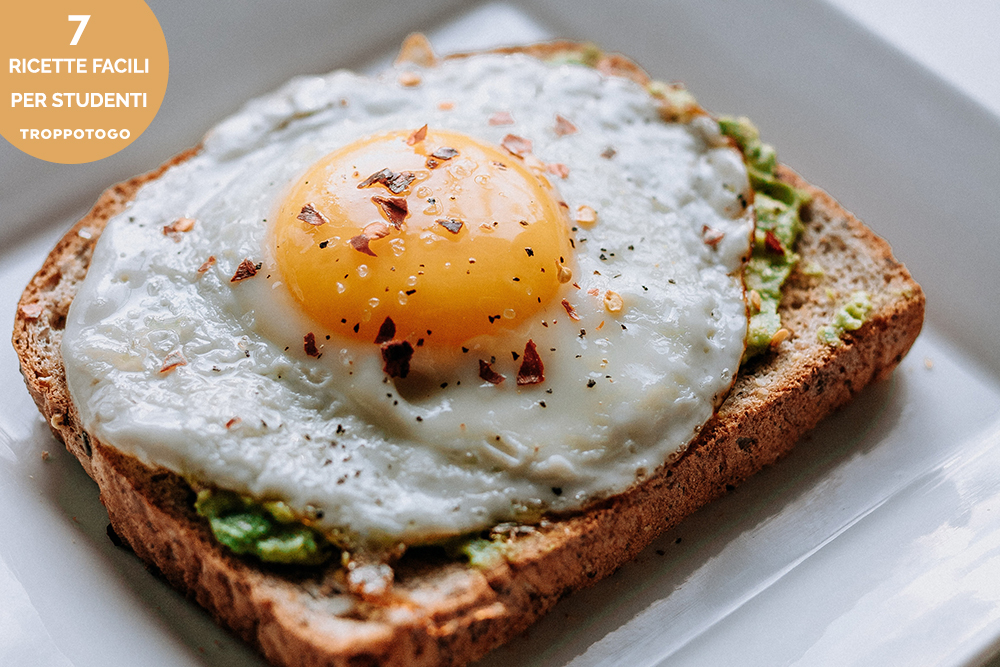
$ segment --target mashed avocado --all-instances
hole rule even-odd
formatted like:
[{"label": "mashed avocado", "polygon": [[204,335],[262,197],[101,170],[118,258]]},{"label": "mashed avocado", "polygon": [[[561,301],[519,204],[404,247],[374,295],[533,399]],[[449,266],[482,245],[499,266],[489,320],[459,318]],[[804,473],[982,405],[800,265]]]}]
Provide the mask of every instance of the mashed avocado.
[{"label": "mashed avocado", "polygon": [[747,118],[724,117],[719,120],[721,132],[735,141],[745,156],[757,214],[757,224],[751,259],[745,272],[745,280],[750,300],[750,318],[746,350],[744,361],[767,350],[773,337],[781,327],[780,317],[777,312],[781,297],[781,287],[799,260],[793,249],[803,228],[799,210],[809,199],[808,194],[778,180],[775,173],[777,163],[776,152],[772,147],[760,141],[759,132]]},{"label": "mashed avocado", "polygon": [[265,562],[292,565],[318,565],[328,560],[334,550],[322,535],[302,523],[286,504],[279,501],[261,502],[230,491],[205,489],[198,492],[195,508],[198,514],[208,519],[215,538],[235,553],[253,555]]},{"label": "mashed avocado", "polygon": [[503,561],[505,555],[506,547],[503,542],[478,538],[461,541],[457,551],[467,559],[470,566],[477,569],[488,569]]},{"label": "mashed avocado", "polygon": [[847,303],[838,310],[831,324],[822,327],[818,332],[819,341],[835,346],[841,344],[841,337],[845,331],[851,331],[856,330],[862,326],[871,310],[872,305],[868,294],[862,290],[852,294]]}]

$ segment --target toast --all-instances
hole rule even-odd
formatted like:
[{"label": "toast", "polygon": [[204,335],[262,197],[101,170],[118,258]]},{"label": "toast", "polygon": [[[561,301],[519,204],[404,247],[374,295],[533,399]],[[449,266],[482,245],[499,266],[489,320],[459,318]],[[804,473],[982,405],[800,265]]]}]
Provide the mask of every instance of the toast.
[{"label": "toast", "polygon": [[[779,179],[812,195],[802,214],[805,228],[796,249],[802,259],[784,287],[780,310],[783,326],[793,334],[773,350],[743,366],[727,399],[684,452],[626,491],[568,516],[550,516],[533,526],[506,526],[504,556],[472,565],[435,548],[413,548],[396,563],[393,596],[382,601],[363,600],[350,594],[339,562],[314,569],[268,566],[236,556],[217,543],[205,520],[194,511],[195,492],[179,476],[162,469],[152,469],[91,436],[83,428],[65,382],[59,343],[70,303],[87,270],[94,245],[108,219],[121,210],[143,185],[196,153],[197,149],[178,155],[155,171],[111,187],[54,248],[20,299],[12,338],[28,389],[53,431],[97,483],[114,531],[145,562],[278,666],[326,665],[463,665],[517,635],[571,591],[593,584],[635,556],[651,539],[788,452],[803,434],[870,383],[884,377],[899,363],[921,330],[924,307],[923,292],[884,242],[829,196],[781,165]],[[836,346],[820,340],[819,335],[849,295],[862,289],[869,294],[872,308],[862,328],[844,333]],[[600,60],[600,69],[646,82],[645,74],[628,60],[615,56]],[[540,58],[581,49],[566,42],[519,49]]]}]

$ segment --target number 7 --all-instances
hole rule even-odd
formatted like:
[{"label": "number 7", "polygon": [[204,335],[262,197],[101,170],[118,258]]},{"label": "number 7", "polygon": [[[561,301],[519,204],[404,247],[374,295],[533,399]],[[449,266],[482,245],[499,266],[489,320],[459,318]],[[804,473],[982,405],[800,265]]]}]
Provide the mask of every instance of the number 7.
[{"label": "number 7", "polygon": [[76,46],[88,22],[91,15],[68,15],[68,21],[79,21],[80,23],[69,45]]}]

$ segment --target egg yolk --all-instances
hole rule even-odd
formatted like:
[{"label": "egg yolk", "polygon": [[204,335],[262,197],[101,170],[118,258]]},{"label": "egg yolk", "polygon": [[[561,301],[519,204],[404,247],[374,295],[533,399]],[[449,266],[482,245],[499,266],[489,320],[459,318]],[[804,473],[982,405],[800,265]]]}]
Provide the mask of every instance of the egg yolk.
[{"label": "egg yolk", "polygon": [[551,300],[571,275],[569,229],[567,210],[540,169],[526,165],[524,157],[457,132],[421,129],[366,137],[331,153],[311,166],[283,200],[273,227],[273,249],[283,280],[306,314],[333,332],[372,343],[379,336],[388,317],[392,323],[392,337],[428,345],[457,345],[479,335],[517,327]]}]

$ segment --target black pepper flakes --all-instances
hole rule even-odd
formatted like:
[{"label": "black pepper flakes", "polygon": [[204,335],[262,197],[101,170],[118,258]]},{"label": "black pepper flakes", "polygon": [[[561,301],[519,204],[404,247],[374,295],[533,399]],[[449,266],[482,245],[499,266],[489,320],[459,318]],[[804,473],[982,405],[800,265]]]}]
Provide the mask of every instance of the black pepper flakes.
[{"label": "black pepper flakes", "polygon": [[409,373],[410,367],[410,360],[412,359],[414,348],[408,341],[391,340],[381,344],[381,352],[384,363],[385,362],[383,370],[391,377],[406,378]]},{"label": "black pepper flakes", "polygon": [[391,317],[386,317],[381,325],[377,335],[373,342],[380,345],[391,340],[395,337],[396,329],[395,325]]}]

